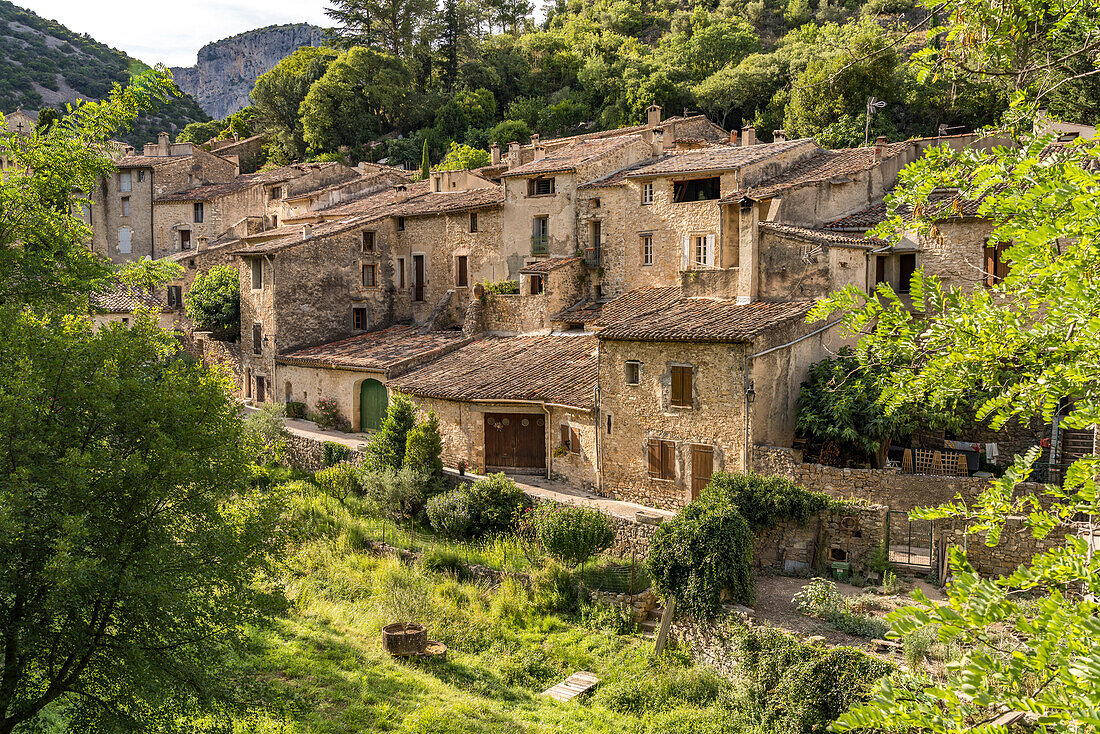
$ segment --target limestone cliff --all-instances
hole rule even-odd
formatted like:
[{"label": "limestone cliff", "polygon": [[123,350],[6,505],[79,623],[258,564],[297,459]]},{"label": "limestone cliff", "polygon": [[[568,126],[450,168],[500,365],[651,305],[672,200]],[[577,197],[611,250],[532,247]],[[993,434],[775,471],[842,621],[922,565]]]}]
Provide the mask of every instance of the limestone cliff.
[{"label": "limestone cliff", "polygon": [[301,46],[319,46],[323,39],[323,29],[307,24],[296,24],[262,28],[208,44],[199,50],[196,67],[175,67],[171,69],[176,83],[180,89],[194,97],[205,112],[217,119],[222,119],[249,105],[249,95],[257,78]]}]

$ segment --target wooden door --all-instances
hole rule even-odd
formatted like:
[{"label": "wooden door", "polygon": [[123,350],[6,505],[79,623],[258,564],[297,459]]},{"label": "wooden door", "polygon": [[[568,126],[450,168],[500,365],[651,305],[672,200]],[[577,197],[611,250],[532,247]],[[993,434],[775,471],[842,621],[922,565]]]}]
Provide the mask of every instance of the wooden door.
[{"label": "wooden door", "polygon": [[360,431],[375,431],[379,429],[385,416],[388,403],[388,398],[385,386],[377,380],[369,379],[360,384]]},{"label": "wooden door", "polygon": [[886,265],[887,257],[879,255],[881,256],[876,256],[876,267],[875,284],[886,282]]},{"label": "wooden door", "polygon": [[909,293],[911,280],[913,274],[916,268],[916,254],[912,253],[908,253],[900,255],[899,266],[900,271],[899,276],[899,282],[898,293]]},{"label": "wooden door", "polygon": [[545,442],[545,416],[541,414],[505,414],[485,413],[485,460],[487,467],[510,469],[544,469],[546,465]]},{"label": "wooden door", "polygon": [[257,375],[255,378],[256,384],[256,402],[260,403],[265,402],[265,377]]},{"label": "wooden door", "polygon": [[691,454],[692,458],[692,473],[691,500],[696,499],[702,492],[710,481],[713,471],[713,447],[704,445],[693,445]]},{"label": "wooden door", "polygon": [[425,260],[424,255],[413,255],[414,272],[413,275],[414,300],[418,302],[424,301],[425,297]]}]

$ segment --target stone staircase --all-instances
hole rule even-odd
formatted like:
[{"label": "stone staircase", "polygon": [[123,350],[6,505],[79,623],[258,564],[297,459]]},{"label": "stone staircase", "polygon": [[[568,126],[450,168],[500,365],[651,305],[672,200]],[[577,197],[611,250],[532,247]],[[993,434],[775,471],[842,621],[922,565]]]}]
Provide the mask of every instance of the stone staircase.
[{"label": "stone staircase", "polygon": [[660,606],[647,610],[645,616],[638,624],[639,631],[642,636],[648,638],[655,638],[659,630],[662,616],[664,612],[664,607]]}]

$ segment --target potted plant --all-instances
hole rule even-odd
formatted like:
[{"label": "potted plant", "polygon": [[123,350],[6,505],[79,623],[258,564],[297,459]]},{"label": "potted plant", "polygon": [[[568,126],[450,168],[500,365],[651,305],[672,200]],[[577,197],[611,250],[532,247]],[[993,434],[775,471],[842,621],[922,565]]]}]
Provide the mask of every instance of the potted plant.
[{"label": "potted plant", "polygon": [[457,465],[458,472],[460,476],[464,476],[467,468],[467,463],[464,459],[460,459]]}]

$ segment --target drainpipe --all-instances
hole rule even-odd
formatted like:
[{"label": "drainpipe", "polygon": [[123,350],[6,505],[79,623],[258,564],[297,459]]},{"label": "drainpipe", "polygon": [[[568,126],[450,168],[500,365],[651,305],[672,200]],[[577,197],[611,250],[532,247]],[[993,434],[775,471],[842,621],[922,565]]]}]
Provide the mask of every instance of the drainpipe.
[{"label": "drainpipe", "polygon": [[823,332],[840,323],[838,319],[786,343],[755,353],[746,355],[744,362],[744,389],[745,393],[744,402],[745,409],[744,416],[744,460],[743,465],[745,473],[749,473],[751,462],[749,422],[749,390],[752,385],[749,368],[751,360],[788,348],[798,343]]}]

